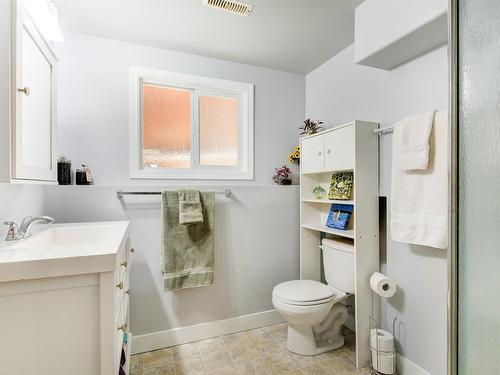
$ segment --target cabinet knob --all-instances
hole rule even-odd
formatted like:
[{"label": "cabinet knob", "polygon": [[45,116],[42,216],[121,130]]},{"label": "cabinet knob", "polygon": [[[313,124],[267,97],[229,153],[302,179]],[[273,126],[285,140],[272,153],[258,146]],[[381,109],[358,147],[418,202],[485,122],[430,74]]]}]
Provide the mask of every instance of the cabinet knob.
[{"label": "cabinet knob", "polygon": [[125,262],[121,263],[121,267],[122,266],[126,268],[128,266],[128,262],[127,261],[123,261]]},{"label": "cabinet knob", "polygon": [[125,290],[125,294],[130,295],[130,290],[129,288],[126,292]]},{"label": "cabinet knob", "polygon": [[321,156],[322,152],[320,150],[318,153],[318,156]]},{"label": "cabinet knob", "polygon": [[133,249],[132,247],[130,250],[131,253],[134,253],[135,251],[134,247]]},{"label": "cabinet knob", "polygon": [[128,325],[129,324],[125,323],[123,324],[120,326],[119,326],[117,330],[120,331],[120,330],[125,331],[127,330],[128,326]]},{"label": "cabinet knob", "polygon": [[329,148],[327,151],[327,154],[330,154],[331,152],[331,150]]},{"label": "cabinet knob", "polygon": [[120,289],[123,289],[123,282],[121,282],[117,284],[116,287]]},{"label": "cabinet knob", "polygon": [[22,88],[18,88],[17,91],[20,92],[24,93],[27,96],[31,95],[30,94],[30,89],[29,87],[26,87]]}]

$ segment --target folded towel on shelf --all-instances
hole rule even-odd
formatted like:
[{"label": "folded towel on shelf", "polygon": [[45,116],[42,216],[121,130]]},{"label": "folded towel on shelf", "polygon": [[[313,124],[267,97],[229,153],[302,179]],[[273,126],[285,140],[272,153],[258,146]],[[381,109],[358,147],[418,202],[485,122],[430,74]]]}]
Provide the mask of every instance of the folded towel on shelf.
[{"label": "folded towel on shelf", "polygon": [[448,150],[447,146],[448,134],[448,116],[447,111],[438,111],[434,117],[434,124],[429,139],[430,148],[427,168],[423,170],[404,170],[401,166],[401,160],[399,150],[399,138],[395,137],[393,141],[393,148],[391,194],[391,236],[393,240],[406,243],[424,245],[443,249],[448,247]]},{"label": "folded towel on shelf", "polygon": [[203,219],[202,206],[200,200],[200,194],[199,190],[195,189],[178,189],[179,201],[179,220],[180,224],[185,225],[191,224],[202,223]]},{"label": "folded towel on shelf", "polygon": [[403,170],[424,170],[427,168],[429,156],[429,139],[432,129],[435,111],[430,111],[411,116],[395,124],[394,129],[393,139],[397,147],[392,148],[399,158],[398,165]]},{"label": "folded towel on shelf", "polygon": [[199,193],[199,198],[202,209],[203,221],[199,223],[185,226],[180,223],[179,200],[179,195],[177,191],[162,192],[162,217],[163,221],[162,236],[162,257],[161,261],[164,284],[164,290],[169,291],[212,284],[214,279],[214,266],[215,248],[214,244],[215,218],[215,193]]}]

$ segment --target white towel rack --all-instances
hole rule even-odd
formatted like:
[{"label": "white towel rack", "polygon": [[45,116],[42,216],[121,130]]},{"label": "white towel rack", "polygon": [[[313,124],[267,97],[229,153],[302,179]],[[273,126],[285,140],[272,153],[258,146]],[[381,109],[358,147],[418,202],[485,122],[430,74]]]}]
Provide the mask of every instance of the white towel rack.
[{"label": "white towel rack", "polygon": [[394,129],[394,126],[390,126],[388,127],[387,127],[376,129],[374,131],[375,134],[382,135],[393,133]]},{"label": "white towel rack", "polygon": [[[116,195],[117,199],[121,199],[126,195],[146,196],[151,195],[160,195],[163,193],[159,191],[155,191],[145,192],[146,191],[141,192],[129,191],[117,190]],[[232,190],[228,188],[229,189],[226,189],[222,192],[214,192],[214,194],[224,194],[225,198],[230,198],[232,195]]]}]

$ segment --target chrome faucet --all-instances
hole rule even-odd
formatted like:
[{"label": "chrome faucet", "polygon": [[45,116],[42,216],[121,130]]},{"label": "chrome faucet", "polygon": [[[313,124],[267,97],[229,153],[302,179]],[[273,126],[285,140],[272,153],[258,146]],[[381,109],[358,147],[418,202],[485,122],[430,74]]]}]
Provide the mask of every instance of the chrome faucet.
[{"label": "chrome faucet", "polygon": [[33,217],[29,216],[24,218],[19,228],[15,222],[9,221],[3,223],[4,225],[8,225],[9,227],[5,240],[6,241],[14,241],[18,240],[25,239],[31,236],[31,227],[36,223],[40,223],[49,224],[55,222],[54,218],[47,216]]}]

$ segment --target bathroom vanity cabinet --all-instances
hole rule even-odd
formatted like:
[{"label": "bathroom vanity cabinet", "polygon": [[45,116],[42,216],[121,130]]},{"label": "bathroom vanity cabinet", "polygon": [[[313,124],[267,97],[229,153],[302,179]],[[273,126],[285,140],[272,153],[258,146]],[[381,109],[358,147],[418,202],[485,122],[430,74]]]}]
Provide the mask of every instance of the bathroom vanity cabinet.
[{"label": "bathroom vanity cabinet", "polygon": [[[122,346],[126,355],[125,371],[128,375],[131,341],[129,329],[129,276],[134,250],[129,237],[128,222],[109,222],[105,223],[61,224],[46,226],[44,230],[23,242],[0,245],[0,329],[2,336],[0,347],[0,374],[19,375],[31,374],[44,375],[118,375]],[[128,345],[122,345],[127,335]]]},{"label": "bathroom vanity cabinet", "polygon": [[[372,299],[369,278],[375,272],[379,271],[379,238],[378,159],[378,137],[373,131],[378,128],[378,123],[362,121],[354,121],[347,124],[326,130],[300,139],[301,152],[300,203],[300,278],[322,281],[321,256],[320,243],[325,236],[337,236],[350,241],[354,255],[353,270],[346,270],[346,274],[352,274],[355,278],[355,293],[350,298],[354,306],[354,320],[348,320],[347,325],[356,330],[356,358],[358,367],[363,367],[369,364],[369,318],[372,312]],[[326,197],[318,200],[312,191],[319,185],[328,193],[333,173],[352,171],[354,175],[353,191],[349,200],[331,200]],[[326,227],[327,218],[331,207],[334,203],[352,205],[353,211],[348,228],[343,230]],[[378,320],[378,304],[373,311]]]},{"label": "bathroom vanity cabinet", "polygon": [[0,78],[0,98],[2,102],[2,118],[0,122],[0,182],[19,183],[53,183],[57,182],[56,171],[55,135],[56,119],[56,57],[49,44],[43,37],[23,7],[22,0],[2,2],[0,6],[2,29],[0,37],[0,74],[5,77]]}]

